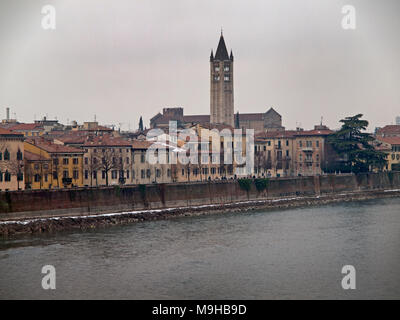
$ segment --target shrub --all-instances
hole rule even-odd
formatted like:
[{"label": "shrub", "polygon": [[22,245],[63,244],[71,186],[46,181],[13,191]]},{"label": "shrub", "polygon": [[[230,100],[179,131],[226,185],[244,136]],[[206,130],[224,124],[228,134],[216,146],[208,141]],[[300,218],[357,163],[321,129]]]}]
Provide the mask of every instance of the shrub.
[{"label": "shrub", "polygon": [[266,189],[268,185],[268,179],[266,178],[258,178],[254,180],[255,185],[257,190],[260,192]]},{"label": "shrub", "polygon": [[238,179],[238,182],[241,189],[246,191],[248,192],[250,190],[252,181],[251,179],[241,178],[243,179]]}]

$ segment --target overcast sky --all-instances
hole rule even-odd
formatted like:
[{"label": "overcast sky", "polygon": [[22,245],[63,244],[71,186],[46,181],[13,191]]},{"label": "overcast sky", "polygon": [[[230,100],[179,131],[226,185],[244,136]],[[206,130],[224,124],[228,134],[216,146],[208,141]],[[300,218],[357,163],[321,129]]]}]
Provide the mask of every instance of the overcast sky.
[{"label": "overcast sky", "polygon": [[[273,106],[282,116],[284,126],[292,130],[298,124],[309,129],[323,117],[323,122],[333,128],[339,127],[338,121],[345,116],[361,113],[371,122],[370,129],[392,123],[400,113],[400,1],[358,0],[339,1],[331,0],[211,0],[65,0],[61,1],[13,0],[0,0],[0,118],[5,118],[5,106],[11,107],[11,116],[15,113],[19,121],[29,122],[47,115],[64,123],[73,120],[80,122],[93,120],[95,113],[102,124],[121,124],[123,129],[136,128],[141,114],[147,127],[150,118],[167,106],[184,106],[186,114],[209,114],[209,57],[211,49],[216,49],[222,26],[228,50],[232,48],[235,58],[234,74],[235,112],[264,112]],[[45,30],[41,27],[42,5],[53,4],[56,10],[56,31]],[[356,30],[344,30],[341,25],[342,7],[345,3],[356,7]]]}]

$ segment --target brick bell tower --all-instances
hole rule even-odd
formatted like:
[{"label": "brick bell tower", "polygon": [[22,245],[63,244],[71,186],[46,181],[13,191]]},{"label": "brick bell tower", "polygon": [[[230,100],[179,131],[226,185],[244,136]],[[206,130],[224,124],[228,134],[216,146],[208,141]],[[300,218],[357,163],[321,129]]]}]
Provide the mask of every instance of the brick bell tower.
[{"label": "brick bell tower", "polygon": [[223,35],[221,30],[221,34],[215,57],[212,50],[211,52],[210,61],[210,123],[215,124],[226,124],[234,127],[234,99],[233,76],[233,57],[232,50],[229,56],[226,46]]}]

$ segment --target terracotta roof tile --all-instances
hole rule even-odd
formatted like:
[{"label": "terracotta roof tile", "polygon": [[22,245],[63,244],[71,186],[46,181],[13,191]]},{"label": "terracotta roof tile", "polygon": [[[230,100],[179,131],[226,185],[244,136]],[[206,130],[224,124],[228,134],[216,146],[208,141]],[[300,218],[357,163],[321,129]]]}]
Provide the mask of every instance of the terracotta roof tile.
[{"label": "terracotta roof tile", "polygon": [[0,135],[11,136],[19,136],[23,137],[23,134],[19,133],[13,132],[10,130],[2,128],[0,128]]},{"label": "terracotta roof tile", "polygon": [[39,137],[40,138],[33,138],[35,139],[29,138],[25,141],[32,145],[34,145],[50,153],[83,153],[83,150],[76,148],[68,146],[63,145],[55,144],[49,141]]},{"label": "terracotta roof tile", "polygon": [[377,140],[391,145],[400,145],[400,137],[377,137]]},{"label": "terracotta roof tile", "polygon": [[12,125],[9,129],[14,131],[27,130],[33,130],[37,129],[40,130],[44,130],[43,126],[41,124],[35,123],[20,123],[22,124],[17,124],[13,126]]},{"label": "terracotta roof tile", "polygon": [[111,135],[105,135],[101,136],[88,136],[85,143],[84,142],[83,147],[107,146],[113,147],[112,146],[130,147],[132,143],[122,138],[110,136]]}]

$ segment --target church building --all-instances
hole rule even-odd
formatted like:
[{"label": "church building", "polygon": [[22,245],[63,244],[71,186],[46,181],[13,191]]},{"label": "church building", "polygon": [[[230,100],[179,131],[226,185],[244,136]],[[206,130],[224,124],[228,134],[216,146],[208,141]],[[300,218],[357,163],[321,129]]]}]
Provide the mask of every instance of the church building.
[{"label": "church building", "polygon": [[170,108],[163,108],[163,114],[159,113],[150,119],[150,128],[167,128],[170,121],[177,121],[179,127],[184,127],[199,123],[215,125],[221,124],[230,126],[233,128],[252,129],[256,132],[263,132],[280,130],[284,130],[281,115],[271,108],[264,113],[246,113],[234,112],[234,59],[232,49],[229,54],[226,46],[224,37],[221,31],[221,34],[216,52],[211,51],[210,60],[210,115],[184,115],[184,111],[182,107]]}]

